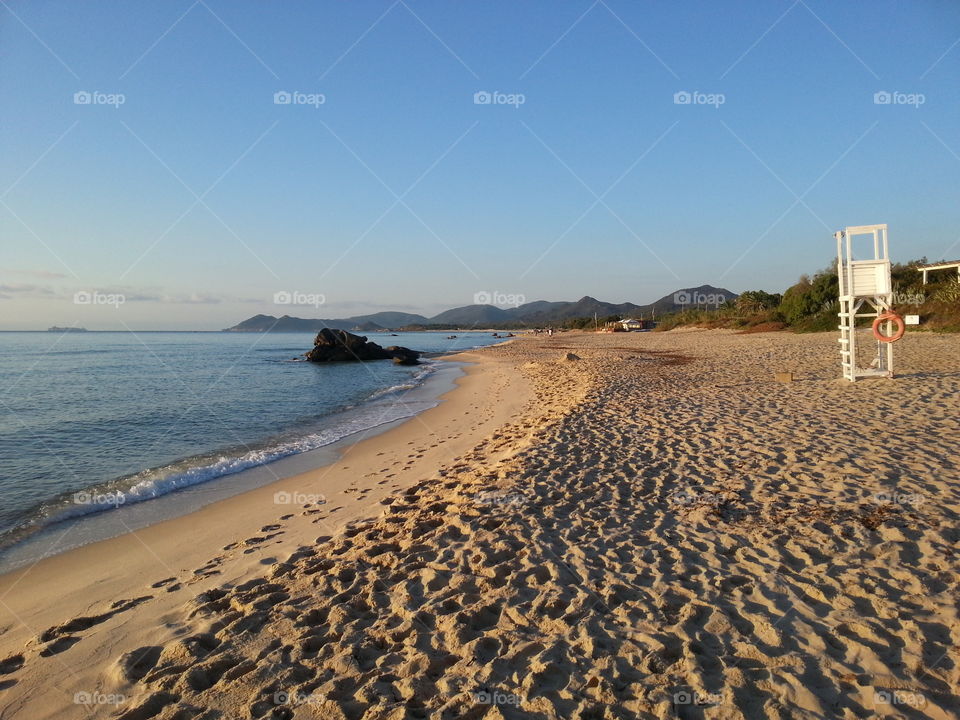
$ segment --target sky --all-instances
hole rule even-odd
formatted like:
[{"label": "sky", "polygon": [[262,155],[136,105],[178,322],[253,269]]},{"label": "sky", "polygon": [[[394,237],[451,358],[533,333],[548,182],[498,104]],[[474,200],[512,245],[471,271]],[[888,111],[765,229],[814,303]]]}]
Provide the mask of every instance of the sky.
[{"label": "sky", "polygon": [[427,314],[489,298],[502,306],[536,300],[575,300],[587,294],[609,302],[648,303],[680,288],[710,284],[739,292],[753,288],[776,292],[834,261],[833,231],[852,225],[888,223],[893,260],[960,258],[960,4],[954,0],[652,2],[631,0],[327,1],[167,0],[163,2],[0,0],[0,329],[41,329],[54,325],[107,329],[221,329],[257,313],[336,318],[388,309]]}]

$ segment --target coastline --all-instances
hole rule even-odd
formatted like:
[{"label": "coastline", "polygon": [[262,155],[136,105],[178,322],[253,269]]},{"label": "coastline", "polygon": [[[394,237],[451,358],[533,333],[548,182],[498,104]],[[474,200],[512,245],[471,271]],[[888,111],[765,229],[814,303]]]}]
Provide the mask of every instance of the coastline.
[{"label": "coastline", "polygon": [[[130,532],[141,530],[151,525],[191,513],[215,502],[332,464],[343,452],[361,439],[372,438],[439,404],[444,396],[456,389],[456,380],[462,376],[465,363],[447,360],[440,356],[422,382],[403,390],[401,394],[380,391],[366,401],[323,418],[322,430],[339,437],[317,447],[280,456],[248,467],[162,492],[144,501],[139,499],[113,508],[71,517],[24,533],[24,537],[0,550],[0,576],[41,559]],[[348,428],[359,420],[370,425],[359,430]],[[95,485],[86,492],[94,493],[98,490]],[[394,412],[397,407],[402,408],[402,413]]]},{"label": "coastline", "polygon": [[[909,335],[899,344],[898,378],[851,383],[840,380],[834,335],[684,330],[617,335],[577,333],[525,338],[458,357],[476,361],[448,400],[385,434],[358,443],[329,469],[306,474],[283,490],[309,492],[336,480],[341,489],[326,506],[297,508],[278,518],[268,486],[130,536],[101,543],[42,563],[18,584],[0,577],[4,632],[0,636],[0,682],[5,684],[3,718],[142,718],[322,716],[346,720],[428,717],[560,718],[775,717],[954,716],[960,562],[954,550],[960,526],[960,491],[954,458],[960,449],[958,340],[949,336]],[[92,708],[72,702],[77,691],[123,701]],[[894,446],[886,423],[891,414],[899,420]],[[793,382],[777,383],[772,374],[789,369]]]},{"label": "coastline", "polygon": [[[429,476],[451,456],[463,454],[519,410],[531,397],[524,381],[480,349],[445,356],[441,360],[464,363],[462,375],[454,380],[455,387],[439,396],[437,405],[413,416],[339,440],[336,455],[323,464],[127,533],[76,547],[0,575],[0,661],[33,644],[44,629],[87,614],[94,605],[152,596],[148,608],[136,608],[153,620],[214,585],[225,582],[240,583],[263,570],[265,559],[288,555],[321,537],[339,534],[348,524],[372,517],[382,509],[381,500]],[[84,707],[64,708],[62,697],[45,716],[37,704],[30,704],[30,717],[90,717]],[[111,645],[102,647],[80,662],[71,662],[72,668],[90,668],[106,663]],[[73,673],[76,693],[99,686],[93,674]],[[141,620],[145,642],[155,633],[150,620]],[[275,502],[277,494],[287,493],[289,501]],[[181,580],[151,587],[172,576]]]},{"label": "coastline", "polygon": [[[425,352],[427,359],[411,372],[372,368],[356,383],[344,375],[346,365],[330,370],[334,387],[320,389],[314,397],[313,373],[267,355],[254,359],[268,364],[244,369],[260,378],[229,387],[214,421],[187,428],[170,420],[185,411],[176,400],[153,408],[153,416],[140,418],[131,433],[119,433],[103,441],[82,431],[64,435],[60,448],[35,455],[22,453],[10,436],[2,449],[8,461],[17,459],[5,483],[14,489],[4,510],[0,546],[0,574],[66,550],[142,528],[236,494],[331,462],[340,449],[353,443],[360,432],[367,438],[437,404],[441,395],[454,388],[453,379],[461,374],[460,363],[444,362],[441,358],[498,342],[475,335],[452,344],[419,340],[428,347],[446,352]],[[111,410],[121,415],[134,411],[135,395],[120,391],[99,409],[98,420],[105,428],[115,421]],[[38,425],[54,411],[41,404],[33,411]],[[151,427],[155,415],[157,444],[143,428]],[[282,342],[273,348],[281,358],[289,351]],[[229,408],[244,408],[232,425]],[[192,346],[173,344],[174,354]],[[168,437],[180,437],[184,442],[159,442]],[[158,345],[168,349],[172,341],[165,337]],[[18,481],[31,492],[16,493]],[[93,350],[81,345],[80,355]],[[88,452],[95,443],[101,452]]]}]

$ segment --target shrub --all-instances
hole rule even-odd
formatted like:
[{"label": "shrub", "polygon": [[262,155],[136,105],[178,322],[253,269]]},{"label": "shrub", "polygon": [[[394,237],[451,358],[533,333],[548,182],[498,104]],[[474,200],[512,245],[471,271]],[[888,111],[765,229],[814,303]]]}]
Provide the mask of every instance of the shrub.
[{"label": "shrub", "polygon": [[960,301],[960,279],[956,279],[942,284],[934,293],[933,298],[936,301],[946,303],[952,303]]}]

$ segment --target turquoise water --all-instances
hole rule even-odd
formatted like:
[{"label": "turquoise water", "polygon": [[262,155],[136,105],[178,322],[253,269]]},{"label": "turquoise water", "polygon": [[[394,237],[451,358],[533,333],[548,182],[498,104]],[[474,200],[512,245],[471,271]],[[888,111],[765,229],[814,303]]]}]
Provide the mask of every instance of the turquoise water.
[{"label": "turquoise water", "polygon": [[[405,398],[429,379],[439,364],[433,359],[409,368],[386,361],[322,365],[296,360],[312,346],[312,334],[165,333],[0,333],[0,488],[5,502],[0,506],[0,549],[68,519],[130,506],[211,481],[228,482],[235,473],[334,443],[347,436],[409,416],[424,408],[424,401],[408,402]],[[367,338],[384,346],[395,344],[430,353],[445,353],[502,342],[488,333],[460,333],[454,341],[438,333],[369,334]]]}]

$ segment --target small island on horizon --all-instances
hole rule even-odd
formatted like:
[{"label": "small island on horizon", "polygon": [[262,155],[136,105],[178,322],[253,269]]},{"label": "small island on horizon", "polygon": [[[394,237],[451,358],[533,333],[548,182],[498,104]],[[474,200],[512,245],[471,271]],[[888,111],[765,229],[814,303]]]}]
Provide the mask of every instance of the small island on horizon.
[{"label": "small island on horizon", "polygon": [[68,327],[52,326],[47,329],[47,332],[57,332],[61,333],[76,332],[89,332],[86,328],[80,327]]}]

